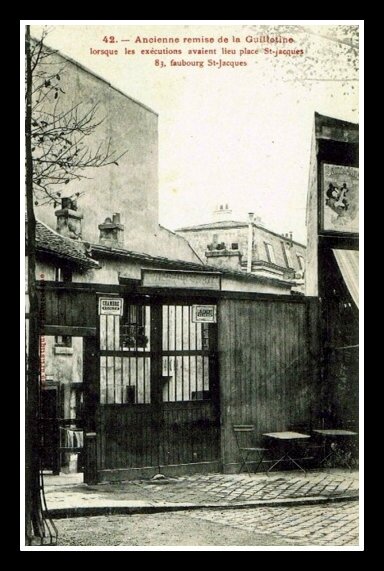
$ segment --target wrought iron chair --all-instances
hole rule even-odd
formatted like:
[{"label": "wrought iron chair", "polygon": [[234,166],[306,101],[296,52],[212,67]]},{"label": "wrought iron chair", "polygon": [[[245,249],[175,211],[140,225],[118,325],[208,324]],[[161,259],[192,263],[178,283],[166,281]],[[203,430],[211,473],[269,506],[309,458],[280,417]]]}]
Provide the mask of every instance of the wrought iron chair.
[{"label": "wrought iron chair", "polygon": [[[265,462],[264,457],[267,448],[259,447],[253,445],[255,428],[253,425],[233,425],[233,429],[239,453],[241,461],[241,465],[239,470],[239,474],[242,470],[244,466],[251,477],[251,473],[249,467],[250,464],[256,464],[256,467],[254,471],[256,473],[260,465]],[[257,457],[253,460],[249,460],[252,455]]]}]

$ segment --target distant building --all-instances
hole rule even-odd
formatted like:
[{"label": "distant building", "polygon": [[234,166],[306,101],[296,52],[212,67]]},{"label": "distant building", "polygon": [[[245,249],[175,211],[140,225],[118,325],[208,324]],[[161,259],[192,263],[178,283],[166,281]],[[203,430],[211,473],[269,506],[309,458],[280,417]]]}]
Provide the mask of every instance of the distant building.
[{"label": "distant building", "polygon": [[214,213],[216,220],[210,223],[180,228],[175,232],[189,241],[192,247],[200,257],[213,266],[246,272],[254,275],[291,281],[292,286],[303,286],[305,271],[306,247],[293,239],[292,231],[288,234],[279,234],[265,228],[260,219],[250,212],[248,222],[242,221],[236,221],[231,218],[232,213],[227,204],[221,205]]}]

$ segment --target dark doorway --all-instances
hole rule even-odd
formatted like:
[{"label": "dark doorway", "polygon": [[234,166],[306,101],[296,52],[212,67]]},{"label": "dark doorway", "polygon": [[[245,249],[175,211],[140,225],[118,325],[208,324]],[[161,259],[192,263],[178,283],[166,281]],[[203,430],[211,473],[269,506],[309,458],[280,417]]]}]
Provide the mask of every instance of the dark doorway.
[{"label": "dark doorway", "polygon": [[41,464],[42,469],[51,471],[57,476],[60,472],[60,450],[59,452],[60,440],[59,426],[58,422],[60,407],[60,397],[59,382],[48,381],[42,386],[41,395]]}]

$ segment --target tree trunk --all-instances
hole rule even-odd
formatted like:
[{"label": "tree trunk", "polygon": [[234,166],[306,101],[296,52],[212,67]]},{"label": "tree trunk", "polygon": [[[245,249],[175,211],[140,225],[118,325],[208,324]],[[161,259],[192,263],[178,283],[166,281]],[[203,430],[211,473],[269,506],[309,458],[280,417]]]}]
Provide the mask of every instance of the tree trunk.
[{"label": "tree trunk", "polygon": [[25,475],[26,499],[25,503],[26,513],[26,528],[27,544],[31,543],[33,536],[44,537],[44,526],[42,512],[40,489],[40,428],[39,424],[40,408],[39,371],[40,367],[39,356],[39,322],[38,303],[36,285],[36,261],[35,230],[36,226],[33,202],[33,167],[31,147],[32,88],[32,77],[30,43],[30,27],[26,25],[26,111],[25,124],[26,146],[26,202],[28,226],[27,236],[29,316],[28,327],[28,347],[26,381],[26,471]]}]

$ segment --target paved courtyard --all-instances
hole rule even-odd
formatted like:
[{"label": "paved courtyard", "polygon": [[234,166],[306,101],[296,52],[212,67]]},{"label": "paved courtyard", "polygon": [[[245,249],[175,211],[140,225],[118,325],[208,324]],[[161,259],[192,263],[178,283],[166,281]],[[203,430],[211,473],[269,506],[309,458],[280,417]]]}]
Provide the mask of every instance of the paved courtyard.
[{"label": "paved courtyard", "polygon": [[70,478],[50,476],[44,478],[47,504],[49,510],[63,510],[71,508],[116,507],[125,505],[144,509],[145,506],[154,508],[164,505],[232,506],[251,504],[255,502],[286,502],[304,500],[336,500],[344,498],[358,497],[358,472],[346,470],[310,472],[306,475],[296,472],[280,472],[269,475],[261,474],[235,474],[231,475],[221,474],[195,475],[176,478],[153,480],[137,480],[115,483],[87,485]]}]

